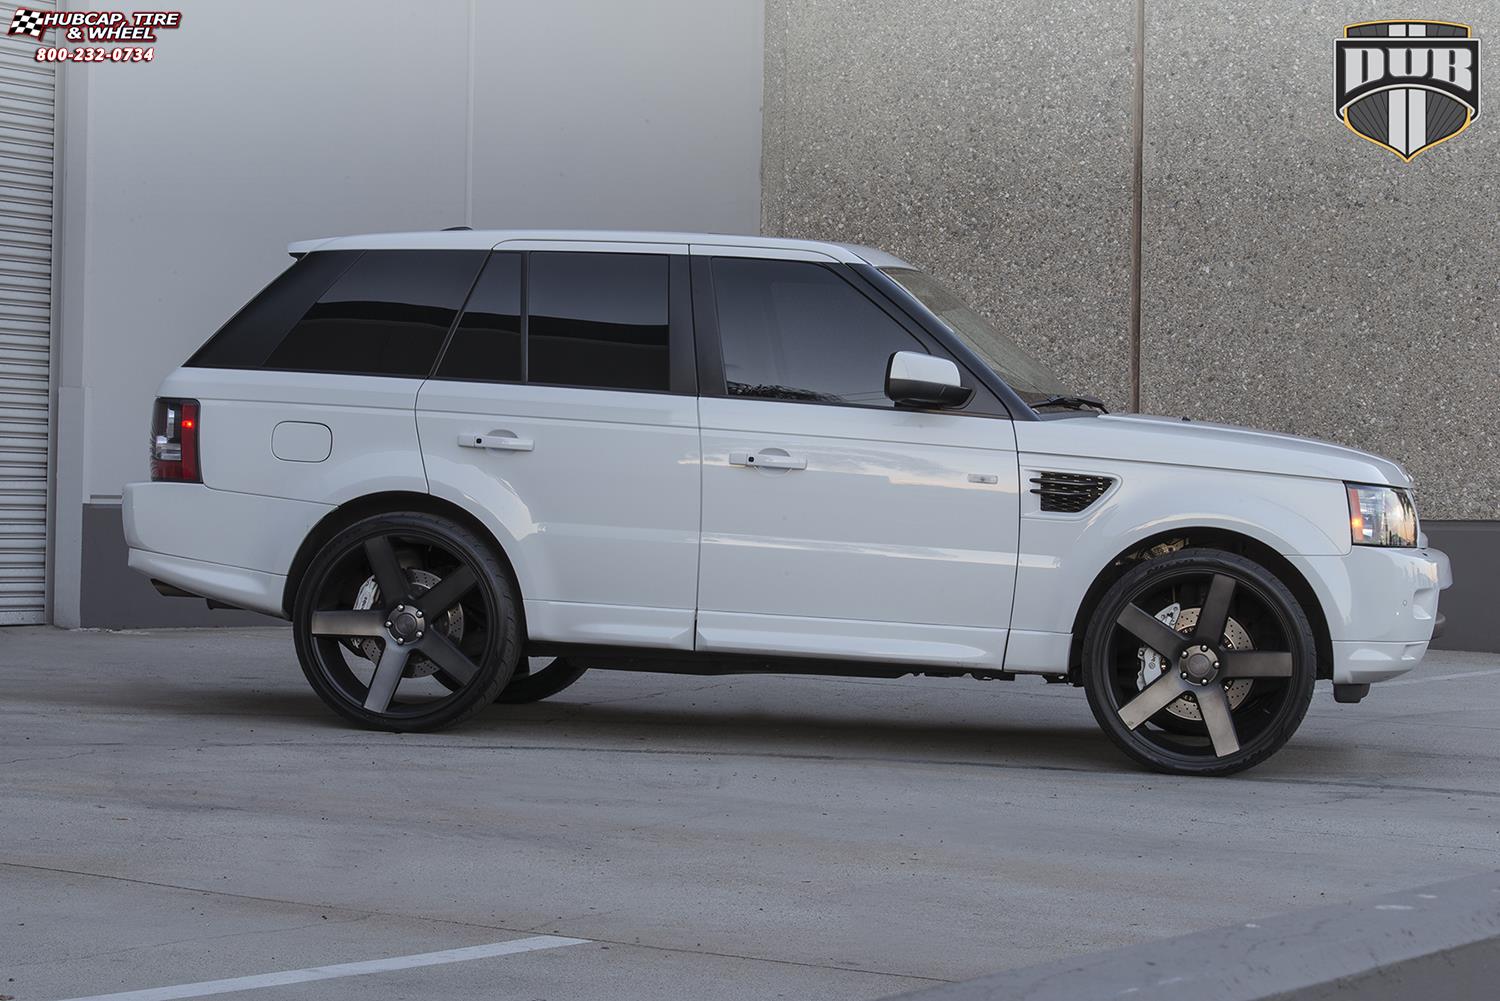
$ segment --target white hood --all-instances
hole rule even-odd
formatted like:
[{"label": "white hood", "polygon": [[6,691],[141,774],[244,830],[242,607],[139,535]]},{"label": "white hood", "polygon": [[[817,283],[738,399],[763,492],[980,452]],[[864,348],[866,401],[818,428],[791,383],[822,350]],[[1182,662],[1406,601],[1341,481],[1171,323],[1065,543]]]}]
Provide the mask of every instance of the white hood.
[{"label": "white hood", "polygon": [[[1071,428],[1069,453],[1084,456],[1132,460],[1411,487],[1411,478],[1398,463],[1377,455],[1319,440],[1234,426],[1147,415],[1113,414],[1062,421]],[[1026,451],[1026,422],[1017,422],[1016,429],[1022,450]],[[1050,450],[1057,451],[1058,441],[1052,440]]]}]

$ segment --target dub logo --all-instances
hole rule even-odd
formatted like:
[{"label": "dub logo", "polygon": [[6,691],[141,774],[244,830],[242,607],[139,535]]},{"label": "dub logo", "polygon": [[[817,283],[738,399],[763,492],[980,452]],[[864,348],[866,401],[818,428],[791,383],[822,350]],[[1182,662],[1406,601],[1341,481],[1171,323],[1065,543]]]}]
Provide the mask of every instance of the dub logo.
[{"label": "dub logo", "polygon": [[1335,113],[1351,131],[1410,162],[1416,155],[1463,132],[1480,113],[1480,41],[1472,37],[1469,26],[1450,22],[1393,20],[1350,24],[1335,44]]}]

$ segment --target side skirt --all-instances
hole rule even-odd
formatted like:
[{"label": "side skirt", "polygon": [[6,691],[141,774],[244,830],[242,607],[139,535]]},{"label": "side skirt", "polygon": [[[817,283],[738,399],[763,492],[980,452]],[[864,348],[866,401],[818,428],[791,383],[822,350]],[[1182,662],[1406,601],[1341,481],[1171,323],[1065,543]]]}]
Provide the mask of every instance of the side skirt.
[{"label": "side skirt", "polygon": [[1012,672],[991,669],[930,665],[893,664],[798,657],[778,657],[586,645],[537,641],[527,644],[526,655],[536,657],[564,657],[592,670],[613,670],[707,676],[746,674],[792,674],[863,678],[898,678],[908,676],[946,677],[972,677],[985,680],[1012,680],[1017,676]]}]

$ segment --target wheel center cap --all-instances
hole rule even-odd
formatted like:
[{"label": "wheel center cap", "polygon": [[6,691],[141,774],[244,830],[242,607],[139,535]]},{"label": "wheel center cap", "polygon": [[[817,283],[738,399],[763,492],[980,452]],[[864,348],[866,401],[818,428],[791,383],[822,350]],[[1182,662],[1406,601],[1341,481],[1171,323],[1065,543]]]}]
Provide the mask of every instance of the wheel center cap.
[{"label": "wheel center cap", "polygon": [[1181,663],[1183,674],[1189,680],[1199,684],[1206,683],[1214,678],[1219,668],[1218,656],[1210,649],[1201,645],[1195,645],[1185,650]]},{"label": "wheel center cap", "polygon": [[392,636],[400,643],[411,642],[423,636],[424,622],[420,611],[403,605],[397,605],[386,624]]}]

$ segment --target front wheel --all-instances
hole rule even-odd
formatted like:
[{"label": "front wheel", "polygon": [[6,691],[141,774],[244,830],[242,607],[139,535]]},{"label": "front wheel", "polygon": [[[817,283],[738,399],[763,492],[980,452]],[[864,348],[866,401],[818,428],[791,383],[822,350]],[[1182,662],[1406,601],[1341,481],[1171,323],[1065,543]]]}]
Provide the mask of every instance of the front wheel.
[{"label": "front wheel", "polygon": [[316,693],[334,712],[363,727],[404,732],[434,730],[453,725],[494,701],[514,672],[521,648],[516,594],[493,546],[462,525],[431,514],[401,513],[368,517],[336,535],[314,557],[298,589],[293,615],[294,641],[303,670]]},{"label": "front wheel", "polygon": [[1154,770],[1187,775],[1225,775],[1256,765],[1279,749],[1299,727],[1310,702],[1317,670],[1312,626],[1297,599],[1277,577],[1247,558],[1218,550],[1189,549],[1141,563],[1116,582],[1101,600],[1089,623],[1083,650],[1084,682],[1091,710],[1108,736],[1128,755]]}]

